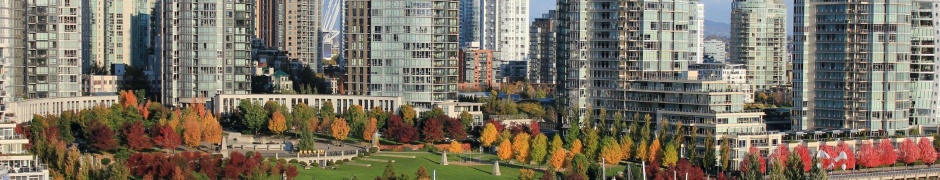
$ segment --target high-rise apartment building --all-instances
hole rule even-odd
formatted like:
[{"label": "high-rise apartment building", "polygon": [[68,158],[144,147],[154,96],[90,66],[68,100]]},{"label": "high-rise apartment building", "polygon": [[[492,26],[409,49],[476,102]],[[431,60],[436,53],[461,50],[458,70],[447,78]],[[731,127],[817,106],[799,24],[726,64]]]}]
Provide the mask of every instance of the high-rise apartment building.
[{"label": "high-rise apartment building", "polygon": [[463,90],[463,89],[471,91],[482,91],[488,88],[492,88],[496,87],[496,80],[498,76],[495,69],[500,67],[495,66],[494,62],[499,60],[496,56],[499,53],[491,50],[480,49],[472,45],[467,47],[461,48],[458,63],[458,87]]},{"label": "high-rise apartment building", "polygon": [[0,24],[5,24],[6,26],[3,31],[0,31],[0,39],[8,39],[5,41],[0,41],[0,120],[4,119],[10,103],[22,98],[25,92],[25,87],[26,78],[24,68],[26,64],[24,60],[25,56],[25,45],[24,41],[26,24],[22,22],[25,14],[25,9],[21,8],[25,6],[26,1],[18,0],[11,0],[0,4],[0,12],[10,12],[0,14]]},{"label": "high-rise apartment building", "polygon": [[530,27],[530,41],[528,58],[529,62],[529,68],[528,77],[530,82],[541,84],[556,84],[556,58],[555,54],[556,36],[556,13],[554,10],[550,10],[547,14],[543,14],[541,18],[536,18]]},{"label": "high-rise apartment building", "polygon": [[345,57],[347,61],[347,94],[382,96],[400,96],[407,102],[418,107],[430,108],[433,103],[456,98],[457,87],[459,15],[459,0],[350,0],[345,3]]},{"label": "high-rise apartment building", "polygon": [[785,85],[787,49],[786,18],[787,8],[782,0],[736,0],[732,2],[730,55],[730,62],[747,66],[747,80],[754,91],[764,91],[776,86]]},{"label": "high-rise apartment building", "polygon": [[516,60],[526,60],[529,49],[529,2],[518,0],[460,0],[460,43],[461,47],[466,47],[472,42],[478,42],[481,49],[493,50],[500,52],[499,56],[507,61]]},{"label": "high-rise apartment building", "polygon": [[705,15],[704,4],[698,3],[694,5],[695,10],[690,16],[690,26],[689,24],[690,35],[689,46],[693,49],[690,55],[693,57],[693,63],[704,63],[704,48],[705,32],[704,25]]},{"label": "high-rise apartment building", "polygon": [[[84,24],[82,31],[83,39],[82,43],[83,45],[82,54],[83,60],[90,66],[92,65],[100,67],[102,71],[112,72],[109,68],[113,64],[131,64],[134,57],[131,50],[137,48],[142,48],[146,49],[146,44],[133,42],[134,31],[136,27],[131,24],[134,22],[133,16],[138,12],[137,7],[137,1],[125,0],[104,0],[100,1],[85,1],[83,20]],[[90,74],[95,72],[85,72]],[[137,61],[138,64],[143,61]]]},{"label": "high-rise apartment building", "polygon": [[24,78],[25,94],[26,98],[47,98],[80,96],[81,89],[82,57],[82,35],[83,25],[82,18],[83,2],[78,1],[51,2],[47,1],[30,1],[25,4],[26,12],[26,56],[24,64],[15,63],[16,68],[25,68]]},{"label": "high-rise apartment building", "polygon": [[912,83],[910,96],[911,100],[910,120],[909,125],[915,126],[919,125],[938,124],[937,119],[937,113],[933,107],[936,97],[940,96],[936,94],[938,85],[936,81],[937,76],[940,71],[936,71],[938,38],[936,34],[936,29],[935,19],[937,15],[934,10],[939,3],[935,0],[914,0],[911,15],[911,36],[910,79]]},{"label": "high-rise apartment building", "polygon": [[178,1],[165,1],[160,3],[159,33],[156,41],[158,57],[161,63],[158,70],[161,82],[160,87],[163,105],[179,106],[189,103],[201,96],[207,99],[218,94],[246,94],[250,93],[251,41],[254,34],[254,25],[253,21],[254,1],[248,0],[213,0],[207,1],[182,0]]},{"label": "high-rise apartment building", "polygon": [[263,41],[266,46],[274,47],[287,52],[290,59],[301,63],[316,71],[322,58],[323,58],[321,48],[322,44],[321,33],[322,0],[302,0],[290,1],[268,0],[255,0],[255,9],[256,15],[254,19],[255,36]]},{"label": "high-rise apartment building", "polygon": [[927,115],[922,114],[930,98],[924,90],[936,75],[929,66],[930,57],[935,57],[927,44],[935,44],[936,36],[931,39],[929,31],[934,28],[922,10],[921,4],[933,6],[933,2],[917,0],[888,1],[884,0],[864,0],[860,2],[825,2],[796,0],[794,24],[794,108],[792,114],[794,129],[842,128],[877,131],[882,130],[891,134],[924,123],[936,123]]}]

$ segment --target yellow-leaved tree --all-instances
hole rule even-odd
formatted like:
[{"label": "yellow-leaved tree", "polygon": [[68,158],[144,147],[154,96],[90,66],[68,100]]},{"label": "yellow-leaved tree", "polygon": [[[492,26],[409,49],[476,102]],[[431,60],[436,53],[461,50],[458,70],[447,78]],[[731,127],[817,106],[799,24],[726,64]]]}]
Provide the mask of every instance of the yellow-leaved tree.
[{"label": "yellow-leaved tree", "polygon": [[638,147],[637,145],[636,152],[636,159],[642,161],[647,161],[648,159],[648,151],[647,142],[642,140]]},{"label": "yellow-leaved tree", "polygon": [[449,152],[454,153],[463,153],[463,149],[462,144],[461,144],[456,141],[452,141],[449,148],[448,149]]},{"label": "yellow-leaved tree", "polygon": [[514,138],[512,144],[513,148],[512,146],[513,151],[515,151],[515,159],[518,161],[522,163],[528,163],[529,158],[530,144],[530,135],[524,132],[521,133],[517,134]]},{"label": "yellow-leaved tree", "polygon": [[661,150],[662,148],[658,137],[655,139],[654,139],[649,148],[648,155],[647,159],[648,159],[649,162],[653,162],[660,159],[662,155]]},{"label": "yellow-leaved tree", "polygon": [[622,152],[621,156],[623,160],[629,160],[633,154],[632,153],[633,142],[631,138],[627,137],[623,137],[620,141],[621,152]]},{"label": "yellow-leaved tree", "polygon": [[189,147],[198,147],[202,140],[202,132],[201,128],[202,124],[196,114],[197,113],[187,113],[184,118],[183,123],[183,136],[184,144]]},{"label": "yellow-leaved tree", "polygon": [[202,121],[203,127],[202,136],[203,140],[215,144],[221,143],[222,137],[222,129],[217,119],[211,114],[207,114]]},{"label": "yellow-leaved tree", "polygon": [[484,146],[488,147],[492,146],[494,142],[498,139],[499,133],[496,128],[492,123],[486,123],[486,126],[485,126],[481,135],[480,139]]},{"label": "yellow-leaved tree", "polygon": [[614,138],[608,136],[602,139],[602,146],[600,152],[600,157],[604,158],[605,162],[610,165],[617,164],[619,163],[620,159],[622,159],[622,151],[620,145]]},{"label": "yellow-leaved tree", "polygon": [[571,149],[571,153],[575,154],[579,154],[583,151],[582,150],[583,145],[580,139],[576,139],[572,144]]}]

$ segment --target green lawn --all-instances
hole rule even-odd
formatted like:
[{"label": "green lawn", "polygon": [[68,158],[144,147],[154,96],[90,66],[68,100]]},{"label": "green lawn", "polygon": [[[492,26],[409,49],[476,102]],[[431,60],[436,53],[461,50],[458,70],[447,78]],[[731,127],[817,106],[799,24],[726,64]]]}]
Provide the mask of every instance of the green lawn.
[{"label": "green lawn", "polygon": [[[373,159],[396,160],[393,164],[397,174],[406,173],[410,178],[414,178],[419,166],[423,165],[428,170],[429,176],[436,169],[438,179],[456,179],[481,178],[489,178],[505,180],[517,179],[519,169],[512,165],[505,165],[501,163],[501,176],[493,176],[491,172],[493,165],[464,166],[452,164],[446,166],[440,165],[440,155],[428,153],[415,153],[411,154],[400,154],[409,156],[413,155],[417,158],[406,158],[375,156],[369,157]],[[371,167],[363,167],[343,164],[338,166],[337,170],[329,170],[318,168],[304,169],[299,167],[300,175],[295,179],[302,180],[308,180],[312,179],[323,180],[337,180],[348,179],[355,175],[360,180],[364,180],[373,179],[383,173],[387,163],[359,160],[355,163],[371,164]],[[457,161],[456,157],[451,156],[450,162]],[[541,177],[541,173],[537,172],[535,177]]]}]

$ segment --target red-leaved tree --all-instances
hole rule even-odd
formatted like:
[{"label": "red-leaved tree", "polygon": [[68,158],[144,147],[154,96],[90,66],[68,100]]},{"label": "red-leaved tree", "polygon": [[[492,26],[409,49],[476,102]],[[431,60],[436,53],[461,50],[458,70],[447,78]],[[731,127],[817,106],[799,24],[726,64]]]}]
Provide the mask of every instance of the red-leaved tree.
[{"label": "red-leaved tree", "polygon": [[[506,130],[506,126],[502,124],[503,123],[491,119],[486,122],[486,124],[493,124],[497,131],[501,133],[505,128]],[[485,128],[485,125],[484,126]]]},{"label": "red-leaved tree", "polygon": [[453,118],[447,118],[447,121],[445,126],[445,130],[448,137],[454,139],[458,141],[462,141],[466,139],[467,137],[467,132],[463,125],[463,123],[459,120],[461,119]]},{"label": "red-leaved tree", "polygon": [[785,144],[779,144],[773,153],[773,157],[772,161],[776,162],[780,162],[783,167],[786,167],[787,159],[791,154],[790,150],[788,148]]},{"label": "red-leaved tree", "polygon": [[423,123],[422,134],[424,136],[424,140],[428,142],[438,142],[443,140],[444,138],[443,126],[442,125],[437,118],[430,118]]},{"label": "red-leaved tree", "polygon": [[122,127],[122,131],[125,137],[129,148],[133,150],[138,151],[145,149],[151,148],[153,146],[150,138],[146,134],[144,124],[140,121],[136,121],[133,123],[126,124]]},{"label": "red-leaved tree", "polygon": [[878,148],[876,149],[877,155],[879,158],[880,165],[892,165],[896,163],[898,159],[898,154],[895,150],[894,147],[891,142],[887,139],[884,139],[878,144]]},{"label": "red-leaved tree", "polygon": [[[706,176],[701,167],[693,165],[687,159],[683,158],[678,161],[675,166],[671,166],[665,171],[664,175],[664,179],[670,180],[673,179],[702,180],[705,180],[707,176]],[[677,175],[679,177],[673,177]]]},{"label": "red-leaved tree", "polygon": [[[766,173],[767,168],[766,163],[766,159],[764,158],[756,147],[752,146],[753,147],[749,148],[748,156],[752,155],[757,157],[758,161],[758,165],[760,169],[759,169],[761,173]],[[743,168],[748,167],[749,163],[753,163],[755,162],[750,162],[750,157],[746,158],[740,163],[740,167]],[[742,173],[745,173],[747,171],[742,170]]]},{"label": "red-leaved tree", "polygon": [[900,145],[898,149],[899,152],[898,155],[902,162],[909,165],[914,163],[921,159],[921,156],[920,151],[916,144],[914,143],[912,139],[908,138],[907,137]]},{"label": "red-leaved tree", "polygon": [[165,125],[158,125],[157,130],[153,132],[155,133],[153,141],[158,146],[164,149],[170,149],[175,151],[176,147],[178,147],[181,143],[181,139],[180,135],[169,126]]},{"label": "red-leaved tree", "polygon": [[832,161],[834,161],[834,160],[838,155],[834,148],[830,146],[823,144],[819,146],[819,150],[824,152],[830,156],[822,158],[820,158],[822,159],[818,162],[822,164],[824,169],[831,170],[829,165],[833,165],[832,168],[838,167],[840,165],[837,163]]},{"label": "red-leaved tree", "polygon": [[871,141],[866,141],[862,143],[862,144],[859,148],[859,154],[858,165],[868,168],[872,168],[881,165],[880,158],[878,158],[877,151]]},{"label": "red-leaved tree", "polygon": [[840,142],[837,146],[836,148],[839,153],[844,152],[846,155],[847,159],[843,160],[840,164],[840,167],[843,163],[846,167],[846,169],[855,169],[856,159],[854,151],[844,142]]},{"label": "red-leaved tree", "polygon": [[931,165],[935,163],[937,159],[937,152],[934,147],[930,140],[924,137],[921,137],[918,141],[918,147],[921,153],[921,161],[925,163],[926,164]]},{"label": "red-leaved tree", "polygon": [[106,125],[100,122],[101,121],[94,120],[90,126],[91,130],[89,135],[88,133],[89,140],[92,147],[100,151],[110,151],[116,149],[119,143],[115,139],[115,133]]},{"label": "red-leaved tree", "polygon": [[393,115],[388,120],[384,135],[388,136],[392,139],[399,142],[408,143],[417,140],[418,135],[416,128],[404,122],[402,118],[397,115]]},{"label": "red-leaved tree", "polygon": [[812,165],[812,161],[811,157],[809,153],[809,149],[805,146],[801,144],[794,148],[794,152],[798,155],[799,155],[803,164],[804,170],[804,172],[809,172],[811,169]]},{"label": "red-leaved tree", "polygon": [[533,137],[541,133],[540,131],[540,127],[538,121],[532,121],[529,126],[528,128],[529,132]]}]

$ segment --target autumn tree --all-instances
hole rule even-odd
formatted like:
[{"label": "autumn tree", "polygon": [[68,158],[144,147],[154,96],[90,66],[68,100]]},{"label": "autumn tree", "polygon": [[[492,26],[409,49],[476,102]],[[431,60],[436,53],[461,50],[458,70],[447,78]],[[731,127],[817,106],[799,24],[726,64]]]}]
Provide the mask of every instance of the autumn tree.
[{"label": "autumn tree", "polygon": [[649,155],[648,151],[647,142],[643,141],[641,141],[641,143],[636,148],[636,159],[641,160],[639,161],[645,162],[649,159]]},{"label": "autumn tree", "polygon": [[794,148],[794,153],[799,156],[800,161],[802,162],[803,172],[809,172],[813,166],[811,156],[808,148],[801,144]]},{"label": "autumn tree", "polygon": [[431,177],[429,176],[427,171],[423,165],[420,165],[416,173],[416,180],[431,180]]},{"label": "autumn tree", "polygon": [[189,147],[198,147],[200,142],[202,142],[202,136],[201,123],[197,120],[198,118],[195,113],[187,114],[184,119],[183,126],[184,127],[183,136],[184,144]]},{"label": "autumn tree", "polygon": [[222,139],[222,128],[218,120],[210,114],[204,117],[202,121],[202,131],[203,129],[202,136],[202,140],[215,144],[221,143]]},{"label": "autumn tree", "polygon": [[499,132],[496,129],[495,125],[491,123],[487,123],[482,132],[480,136],[481,136],[480,139],[483,145],[484,146],[488,147],[492,146],[498,137]]},{"label": "autumn tree", "polygon": [[781,163],[782,166],[786,166],[787,160],[791,153],[785,144],[778,144],[778,145],[775,149],[772,154],[772,159],[770,160]]},{"label": "autumn tree", "polygon": [[657,162],[661,159],[662,153],[662,146],[661,146],[659,138],[657,136],[657,138],[653,140],[649,148],[647,160],[650,162]]},{"label": "autumn tree", "polygon": [[129,90],[121,90],[123,91],[119,91],[119,99],[120,103],[124,108],[131,107],[137,107],[138,105],[138,101],[133,91]]},{"label": "autumn tree", "polygon": [[90,137],[89,140],[89,144],[95,149],[99,151],[110,151],[116,149],[119,143],[115,139],[115,133],[106,125],[100,122],[101,121],[94,120],[89,128],[91,129],[90,134],[87,134],[86,137]]},{"label": "autumn tree", "polygon": [[564,147],[563,142],[561,139],[560,135],[556,134],[553,137],[549,150],[549,152],[553,152],[558,149],[563,149]]},{"label": "autumn tree", "polygon": [[629,160],[633,154],[632,148],[633,146],[633,142],[631,138],[627,137],[622,137],[619,142],[621,149],[621,156],[623,160]]},{"label": "autumn tree", "polygon": [[937,152],[934,148],[933,144],[930,141],[930,140],[924,137],[921,137],[918,141],[917,147],[921,153],[921,159],[920,159],[924,164],[931,165],[935,163],[937,159]]},{"label": "autumn tree", "polygon": [[346,139],[350,130],[345,119],[341,118],[338,118],[332,123],[331,128],[331,135],[336,139],[334,140],[342,141]]},{"label": "autumn tree", "polygon": [[672,142],[667,144],[663,153],[663,155],[662,164],[668,167],[676,165],[679,159],[678,154],[678,149],[675,144],[676,143]]},{"label": "autumn tree", "polygon": [[400,109],[400,113],[401,117],[405,123],[409,125],[414,126],[416,125],[415,120],[415,119],[417,115],[415,109],[410,105],[402,105]]},{"label": "autumn tree", "polygon": [[157,135],[152,136],[155,138],[153,140],[156,145],[164,149],[169,149],[173,150],[180,145],[180,135],[170,127],[165,125],[161,125],[153,132]]},{"label": "autumn tree", "polygon": [[560,148],[553,150],[549,161],[549,163],[552,169],[561,169],[565,162],[566,154],[567,154],[565,150],[561,148]]},{"label": "autumn tree", "polygon": [[319,113],[320,117],[319,119],[321,120],[319,124],[320,125],[319,129],[324,129],[328,127],[332,128],[332,123],[336,118],[335,109],[332,102],[331,101],[327,101],[323,103],[323,104],[320,108]]},{"label": "autumn tree", "polygon": [[445,127],[444,127],[446,134],[446,136],[454,140],[461,141],[467,139],[467,134],[466,130],[460,120],[455,118],[449,118],[443,117],[441,118],[446,119]]},{"label": "autumn tree", "polygon": [[463,153],[463,145],[461,144],[457,141],[452,141],[449,146],[448,151],[452,153]]},{"label": "autumn tree", "polygon": [[424,137],[424,140],[428,142],[438,142],[443,140],[444,138],[443,126],[436,118],[432,118],[427,120],[423,123],[422,133]]},{"label": "autumn tree", "polygon": [[611,165],[618,164],[623,154],[620,144],[614,138],[610,136],[605,136],[602,141],[602,147],[600,151],[600,157],[604,159],[607,164]]},{"label": "autumn tree", "polygon": [[146,135],[145,128],[142,121],[136,121],[133,123],[125,124],[122,130],[123,133],[126,138],[127,143],[129,148],[136,151],[147,149],[153,147],[150,138]]},{"label": "autumn tree", "polygon": [[466,128],[470,128],[474,120],[474,118],[468,111],[464,111],[460,114],[459,118],[465,129]]},{"label": "autumn tree", "polygon": [[898,154],[891,143],[889,139],[883,139],[878,145],[877,151],[878,157],[881,157],[879,161],[881,165],[892,165],[896,163],[898,158]]},{"label": "autumn tree", "polygon": [[598,151],[600,148],[600,138],[598,134],[595,130],[591,129],[588,129],[584,131],[584,138],[582,139],[582,143],[584,143],[584,154],[590,159],[600,159],[597,156]]},{"label": "autumn tree", "polygon": [[902,162],[903,162],[909,165],[914,163],[921,159],[921,155],[919,149],[912,139],[908,138],[907,137],[900,145],[898,151],[899,151],[898,155]]},{"label": "autumn tree", "polygon": [[856,157],[854,151],[844,142],[840,142],[836,147],[837,151],[840,152],[844,152],[846,155],[847,159],[843,160],[841,164],[839,165],[844,164],[847,170],[855,169],[856,161]]},{"label": "autumn tree", "polygon": [[546,135],[540,133],[535,136],[536,137],[532,139],[531,148],[531,158],[533,162],[539,165],[543,164],[548,153],[547,145],[548,141],[547,136],[544,136]]},{"label": "autumn tree", "polygon": [[380,129],[384,127],[389,117],[389,113],[385,111],[382,107],[376,106],[375,106],[368,112],[368,116],[371,118],[375,118],[377,123],[376,124],[377,129]]},{"label": "autumn tree", "polygon": [[530,135],[526,133],[522,132],[524,133],[517,134],[514,138],[512,142],[512,149],[515,153],[515,159],[522,163],[527,163],[529,162],[530,152]]},{"label": "autumn tree", "polygon": [[858,164],[866,168],[872,168],[881,165],[880,159],[878,158],[877,151],[871,142],[867,141],[864,141],[860,146],[858,152],[859,150],[859,155]]},{"label": "autumn tree", "polygon": [[500,160],[507,160],[511,159],[513,154],[512,150],[512,146],[510,142],[508,141],[502,141],[499,145],[498,147],[497,154]]},{"label": "autumn tree", "polygon": [[581,154],[583,149],[583,146],[580,139],[576,139],[572,144],[570,150],[571,153],[576,154]]},{"label": "autumn tree", "polygon": [[301,129],[302,131],[306,130],[315,132],[316,128],[309,128],[309,124],[312,119],[315,120],[316,114],[315,110],[304,103],[296,103],[292,108],[293,123],[291,126]]},{"label": "autumn tree", "polygon": [[392,139],[399,142],[411,142],[416,141],[418,137],[416,128],[407,124],[403,122],[402,118],[396,115],[390,117],[388,123],[387,127],[384,134],[388,136]]},{"label": "autumn tree", "polygon": [[377,119],[373,117],[374,118],[370,118],[369,122],[367,123],[366,124],[362,135],[363,139],[367,141],[371,141],[373,140],[373,136],[377,131],[376,127],[377,125]]},{"label": "autumn tree", "polygon": [[287,123],[284,116],[281,112],[280,110],[276,110],[273,114],[271,119],[269,120],[268,125],[268,130],[269,130],[274,133],[279,135],[283,133],[283,132],[287,130]]}]

